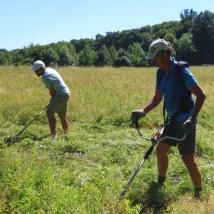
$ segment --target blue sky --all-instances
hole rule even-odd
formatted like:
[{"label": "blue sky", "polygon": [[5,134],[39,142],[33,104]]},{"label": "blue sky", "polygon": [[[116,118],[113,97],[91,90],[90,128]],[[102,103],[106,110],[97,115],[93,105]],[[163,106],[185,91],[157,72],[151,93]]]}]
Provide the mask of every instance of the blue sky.
[{"label": "blue sky", "polygon": [[147,25],[151,25],[161,23],[165,21],[176,20],[180,20],[180,13],[185,9],[193,9],[198,12],[206,10],[214,12],[214,0],[126,0],[0,0],[0,49],[3,48],[10,50],[27,46],[32,43],[35,44],[46,44],[61,41],[70,41],[71,39],[90,38],[94,38],[99,33],[105,35],[106,32],[112,31],[119,31],[129,29],[138,28]]}]

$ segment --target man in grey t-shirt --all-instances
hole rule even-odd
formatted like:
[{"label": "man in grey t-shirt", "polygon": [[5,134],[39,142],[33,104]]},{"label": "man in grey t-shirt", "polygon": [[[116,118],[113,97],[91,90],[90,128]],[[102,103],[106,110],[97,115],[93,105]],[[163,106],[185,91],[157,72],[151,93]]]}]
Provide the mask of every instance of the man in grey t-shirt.
[{"label": "man in grey t-shirt", "polygon": [[44,84],[49,90],[49,91],[51,98],[50,102],[47,108],[46,115],[47,115],[50,128],[51,134],[52,139],[56,139],[56,119],[53,113],[57,113],[60,119],[62,127],[65,133],[69,132],[68,131],[68,122],[66,114],[67,112],[67,103],[69,99],[70,94],[69,90],[67,86],[58,72],[52,68],[46,67],[44,62],[40,60],[33,62],[32,69],[32,71],[35,72],[38,77],[42,76],[42,80]]}]

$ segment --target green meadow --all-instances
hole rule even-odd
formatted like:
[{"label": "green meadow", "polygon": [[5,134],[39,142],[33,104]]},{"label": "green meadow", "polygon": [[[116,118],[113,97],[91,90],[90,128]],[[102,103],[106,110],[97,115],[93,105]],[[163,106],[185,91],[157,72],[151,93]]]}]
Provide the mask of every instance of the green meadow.
[{"label": "green meadow", "polygon": [[[135,129],[131,127],[130,114],[132,110],[143,107],[152,97],[154,93],[156,68],[115,68],[107,67],[101,68],[57,67],[71,91],[71,97],[68,107],[68,115],[70,127],[68,136],[63,134],[58,117],[57,122],[58,137],[56,142],[51,142],[48,136],[49,130],[45,114],[43,114],[22,134],[19,142],[7,148],[3,143],[5,137],[13,136],[20,130],[39,112],[48,104],[50,97],[40,78],[31,72],[31,66],[0,66],[0,193],[0,213],[65,214],[119,214],[156,213],[193,213],[210,214],[214,212],[214,145],[213,141],[214,131],[214,66],[191,67],[192,71],[205,92],[207,98],[198,118],[197,133],[197,156],[202,175],[203,191],[201,199],[197,200],[192,197],[194,191],[191,180],[184,165],[179,156],[177,148],[173,148],[169,153],[170,160],[166,183],[161,188],[156,185],[157,173],[155,150],[136,177],[130,189],[123,199],[119,201],[119,194],[151,144],[142,140]],[[152,136],[163,121],[162,114],[162,104],[140,121],[142,128],[148,136]]]}]

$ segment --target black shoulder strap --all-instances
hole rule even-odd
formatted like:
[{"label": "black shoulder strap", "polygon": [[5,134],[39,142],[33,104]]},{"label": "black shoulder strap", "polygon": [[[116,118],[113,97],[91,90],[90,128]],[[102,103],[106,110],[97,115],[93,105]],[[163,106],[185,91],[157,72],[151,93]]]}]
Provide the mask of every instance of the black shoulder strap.
[{"label": "black shoulder strap", "polygon": [[189,64],[187,62],[183,61],[178,61],[175,68],[174,73],[176,81],[178,84],[188,90],[185,85],[184,81],[184,77],[182,72],[184,67],[189,67]]}]

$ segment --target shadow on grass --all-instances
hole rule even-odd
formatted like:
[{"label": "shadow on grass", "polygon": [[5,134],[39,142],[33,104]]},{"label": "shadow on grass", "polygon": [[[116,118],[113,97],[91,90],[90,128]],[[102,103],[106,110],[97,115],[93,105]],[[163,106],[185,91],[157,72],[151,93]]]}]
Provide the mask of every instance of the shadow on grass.
[{"label": "shadow on grass", "polygon": [[68,145],[64,146],[61,150],[61,154],[70,153],[77,153],[81,155],[84,155],[85,153],[85,151],[83,149],[79,148],[74,145]]},{"label": "shadow on grass", "polygon": [[1,143],[0,148],[6,148],[13,145],[14,144],[20,143],[25,139],[29,139],[35,141],[42,141],[44,139],[49,137],[49,135],[45,134],[47,135],[37,136],[38,135],[25,136],[19,137],[21,136],[13,136],[4,138],[2,144]]},{"label": "shadow on grass", "polygon": [[29,136],[24,136],[20,139],[22,140],[26,138],[28,138],[34,141],[41,141],[48,138],[49,136],[50,138],[50,134],[46,134],[38,136],[39,135],[32,135],[32,134]]},{"label": "shadow on grass", "polygon": [[157,182],[151,182],[149,186],[142,199],[141,209],[140,214],[147,213],[151,213],[156,214],[161,213],[165,213],[165,211],[170,201],[169,202],[169,198],[165,197],[165,196],[162,190],[162,186],[156,183]]}]

